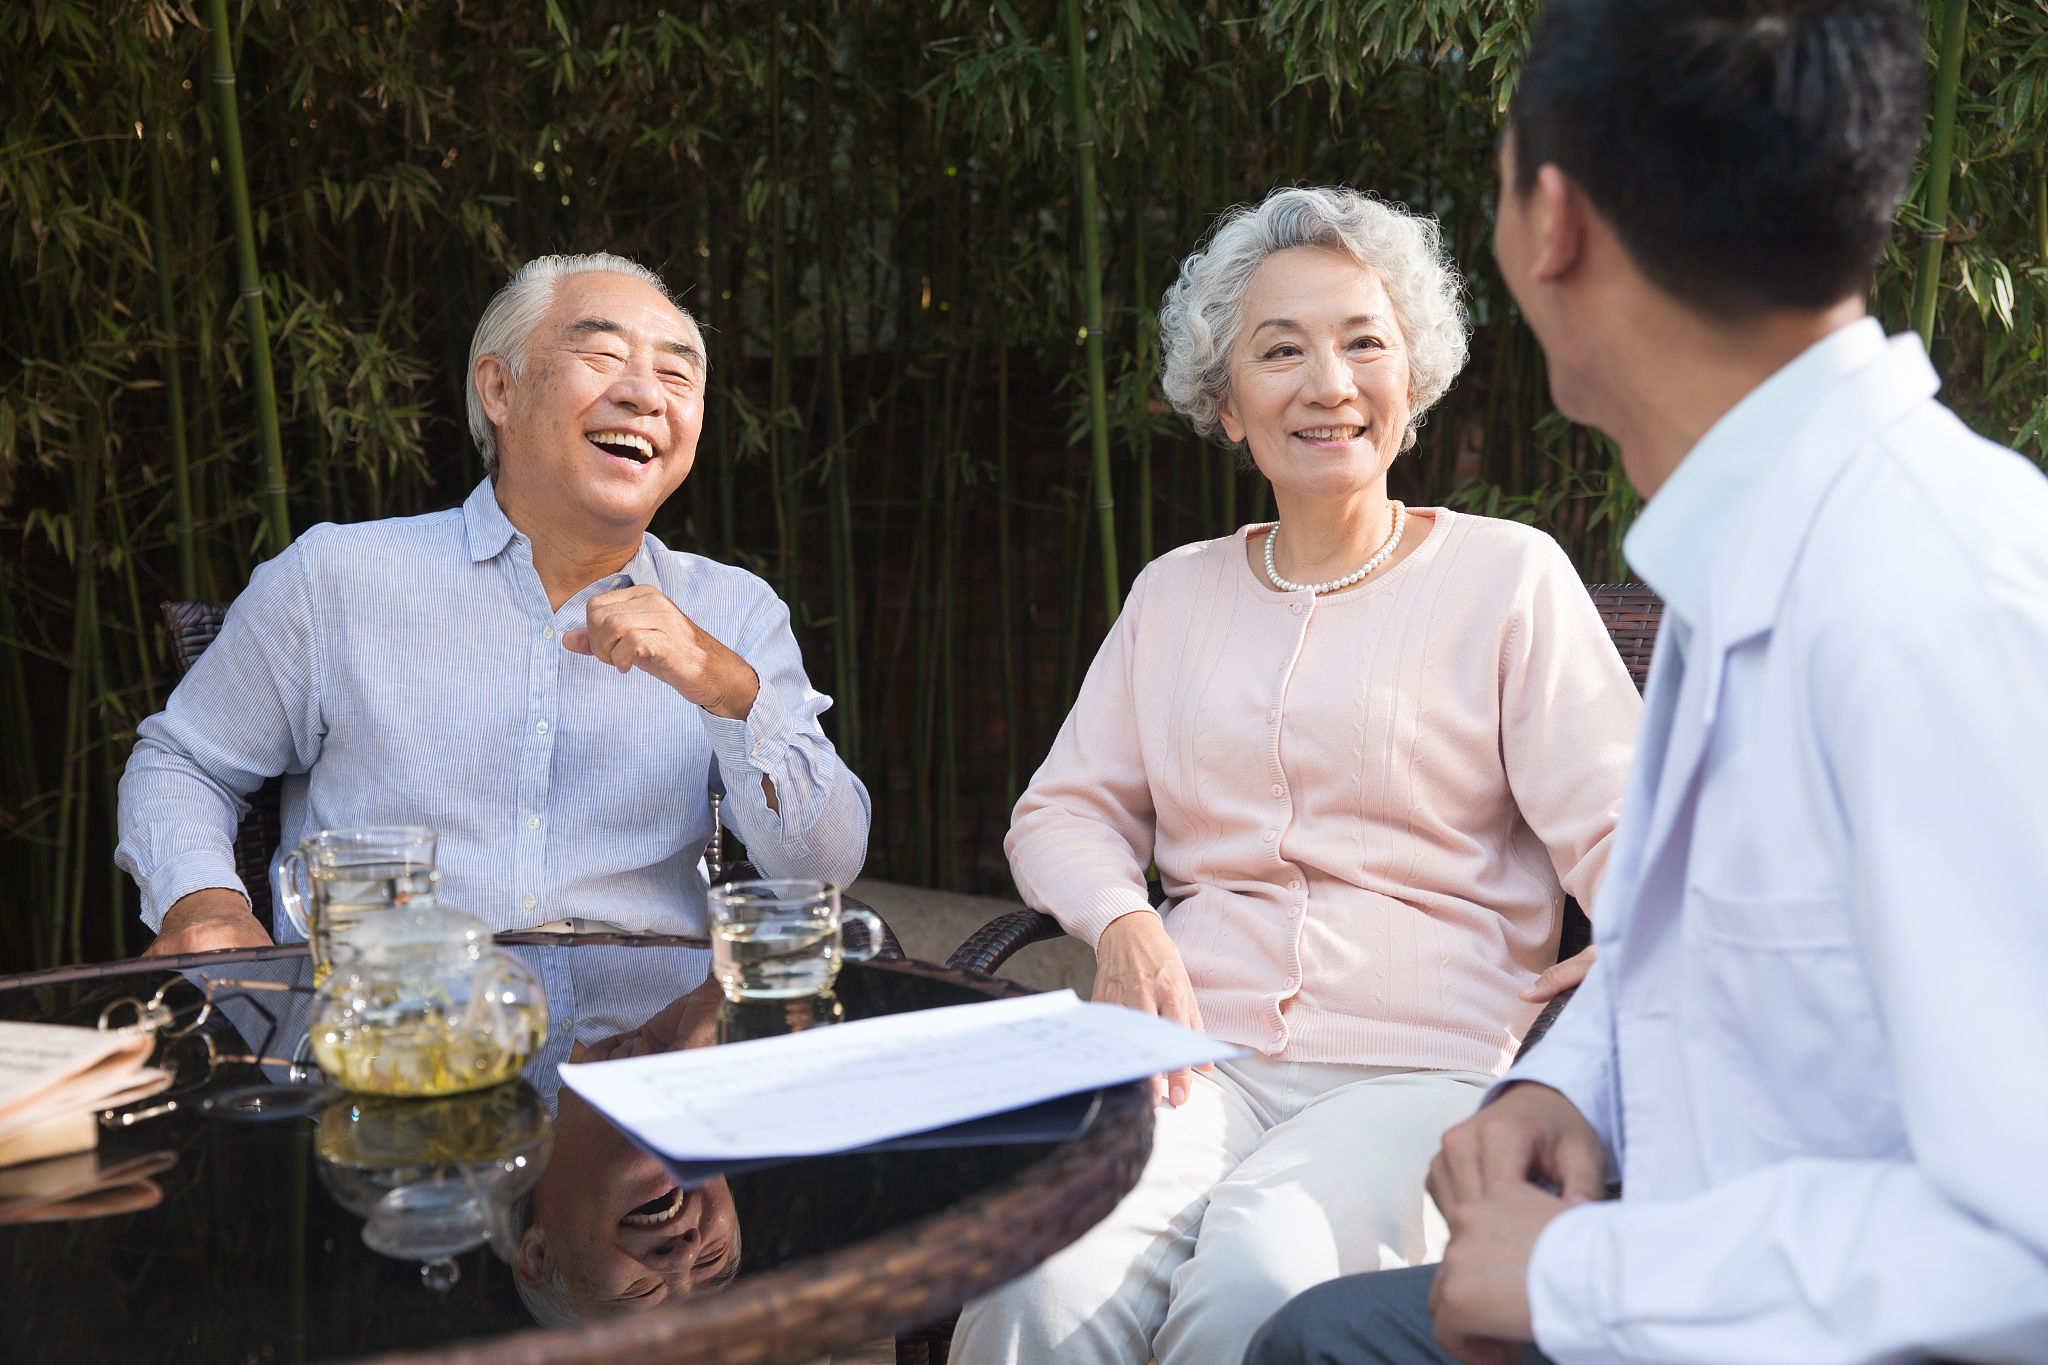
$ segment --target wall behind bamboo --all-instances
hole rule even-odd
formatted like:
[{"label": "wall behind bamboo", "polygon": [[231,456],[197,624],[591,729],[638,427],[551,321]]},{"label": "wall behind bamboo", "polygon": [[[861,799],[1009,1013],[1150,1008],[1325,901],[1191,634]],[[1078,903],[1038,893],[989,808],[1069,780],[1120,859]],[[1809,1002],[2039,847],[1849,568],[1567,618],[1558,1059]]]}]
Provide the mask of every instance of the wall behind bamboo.
[{"label": "wall behind bamboo", "polygon": [[[654,525],[671,545],[747,565],[789,599],[814,683],[838,700],[826,723],[876,797],[872,874],[1011,895],[1000,847],[1011,802],[1052,740],[1105,627],[1082,343],[1080,228],[1058,0],[972,5],[930,0],[517,0],[482,8],[443,1],[259,0],[230,20],[251,219],[272,338],[292,528],[455,506],[480,474],[460,405],[468,334],[485,300],[517,263],[547,250],[621,250],[657,268],[707,327],[714,383],[696,470]],[[135,889],[111,867],[114,787],[135,729],[174,683],[156,605],[174,597],[230,598],[277,545],[264,519],[248,332],[238,303],[231,199],[204,27],[182,2],[37,0],[1,12],[0,303],[0,967],[136,952]],[[1469,285],[1473,361],[1394,473],[1395,496],[1528,520],[1554,533],[1589,580],[1625,576],[1617,545],[1634,505],[1606,442],[1550,409],[1541,355],[1498,283],[1488,251],[1496,116],[1506,74],[1493,26],[1527,17],[1511,0],[1456,9],[1374,4],[1097,2],[1082,5],[1100,188],[1107,397],[1119,595],[1148,557],[1260,517],[1270,493],[1159,403],[1151,312],[1162,286],[1220,209],[1286,183],[1345,182],[1438,214]],[[1936,359],[1951,369],[1950,395],[1981,428],[2039,449],[2043,392],[2037,303],[2048,232],[2032,125],[1979,112],[1964,131],[1953,219],[1971,231],[1953,250]],[[2043,64],[1998,56],[2006,8],[1991,6],[1964,74],[1979,104],[2034,98],[2011,81]],[[1919,226],[1910,204],[1877,303],[1897,327]]]}]

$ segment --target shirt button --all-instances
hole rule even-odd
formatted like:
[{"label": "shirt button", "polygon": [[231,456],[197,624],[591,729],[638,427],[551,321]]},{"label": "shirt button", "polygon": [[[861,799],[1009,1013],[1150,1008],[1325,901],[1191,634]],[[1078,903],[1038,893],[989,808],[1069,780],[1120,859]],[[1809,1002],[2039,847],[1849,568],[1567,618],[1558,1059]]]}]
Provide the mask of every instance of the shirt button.
[{"label": "shirt button", "polygon": [[1290,603],[1290,613],[1298,616],[1302,614],[1304,609],[1303,605],[1298,602]]},{"label": "shirt button", "polygon": [[536,733],[545,735],[549,729],[548,724],[545,720],[541,720],[536,723]]},{"label": "shirt button", "polygon": [[1303,888],[1304,882],[1300,879],[1292,879],[1288,884],[1288,889],[1292,892],[1300,892]]},{"label": "shirt button", "polygon": [[538,829],[540,822],[538,817],[529,815],[527,823],[528,829]]},{"label": "shirt button", "polygon": [[1276,783],[1271,787],[1272,795],[1276,798],[1283,798],[1285,794],[1285,789],[1283,785]]},{"label": "shirt button", "polygon": [[1277,837],[1277,831],[1269,830],[1263,836],[1263,841],[1269,844],[1274,842]]},{"label": "shirt button", "polygon": [[541,633],[544,639],[552,639],[554,632],[552,624],[544,627]]},{"label": "shirt button", "polygon": [[525,909],[533,909],[537,902],[536,895],[529,893],[524,896],[523,902]]}]

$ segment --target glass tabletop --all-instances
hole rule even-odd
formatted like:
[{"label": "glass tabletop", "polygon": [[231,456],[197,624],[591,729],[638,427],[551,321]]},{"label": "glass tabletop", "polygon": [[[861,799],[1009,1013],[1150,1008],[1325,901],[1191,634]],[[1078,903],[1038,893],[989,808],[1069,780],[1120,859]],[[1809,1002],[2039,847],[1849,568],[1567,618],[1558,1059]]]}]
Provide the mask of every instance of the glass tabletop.
[{"label": "glass tabletop", "polygon": [[[10,1361],[300,1362],[413,1350],[675,1304],[899,1229],[1026,1171],[1056,1144],[1036,1143],[813,1157],[724,1177],[688,1192],[571,1094],[549,1120],[554,1077],[530,1075],[492,1090],[438,1100],[381,1101],[347,1097],[310,1105],[291,1085],[289,1053],[305,1025],[293,1021],[291,991],[248,989],[158,1059],[179,1072],[174,1089],[134,1108],[151,1116],[103,1134],[99,1152],[75,1159],[107,1174],[109,1188],[77,1218],[0,1226],[0,1356]],[[438,1163],[539,1189],[491,1227],[496,1247],[517,1258],[545,1212],[548,1252],[533,1268],[547,1292],[521,1291],[511,1264],[458,1228],[447,1244],[470,1243],[444,1258],[427,1255],[448,1211],[415,1207],[393,1232],[376,1201]],[[1020,994],[1020,988],[913,963],[847,964],[835,990],[847,1020]],[[201,996],[173,974],[157,972],[0,990],[0,1018],[91,1025],[118,999],[143,1001],[168,981],[165,1005],[189,1025]],[[290,960],[212,968],[216,978],[288,981],[304,964]],[[8,1170],[0,1170],[0,1211],[6,1207]],[[234,1098],[269,1095],[268,1107]]]}]

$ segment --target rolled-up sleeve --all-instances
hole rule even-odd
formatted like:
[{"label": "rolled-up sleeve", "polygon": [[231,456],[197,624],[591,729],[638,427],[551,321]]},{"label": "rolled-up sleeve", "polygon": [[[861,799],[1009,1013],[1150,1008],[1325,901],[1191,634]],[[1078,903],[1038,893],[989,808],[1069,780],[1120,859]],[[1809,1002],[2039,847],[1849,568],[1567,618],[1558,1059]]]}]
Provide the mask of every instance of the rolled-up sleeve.
[{"label": "rolled-up sleeve", "polygon": [[[705,730],[714,752],[724,800],[720,815],[743,839],[750,859],[765,875],[811,878],[847,885],[857,876],[864,862],[871,817],[870,798],[862,782],[843,764],[818,720],[833,700],[810,686],[785,606],[762,586],[758,603],[747,613],[731,646],[756,671],[760,687],[748,715],[742,721],[702,712]],[[773,782],[778,809],[769,809],[759,778]]]},{"label": "rolled-up sleeve", "polygon": [[255,570],[248,588],[235,600],[215,641],[173,692],[163,711],[143,721],[119,786],[117,865],[134,877],[141,891],[141,918],[154,931],[160,930],[165,912],[186,894],[215,887],[249,893],[236,872],[233,845],[239,822],[248,809],[246,797],[271,776],[309,770],[320,746],[318,640],[302,541]]}]

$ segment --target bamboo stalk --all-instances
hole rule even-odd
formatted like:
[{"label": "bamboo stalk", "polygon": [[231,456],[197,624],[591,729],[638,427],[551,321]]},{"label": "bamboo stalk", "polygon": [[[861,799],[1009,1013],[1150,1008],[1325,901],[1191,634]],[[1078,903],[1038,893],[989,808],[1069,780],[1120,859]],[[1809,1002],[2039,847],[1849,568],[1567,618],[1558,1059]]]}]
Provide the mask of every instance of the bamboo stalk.
[{"label": "bamboo stalk", "polygon": [[208,0],[215,84],[219,107],[220,161],[228,184],[236,247],[239,295],[249,331],[252,377],[258,424],[259,455],[264,482],[261,488],[270,554],[279,554],[292,542],[270,344],[244,162],[225,0]]},{"label": "bamboo stalk", "polygon": [[149,133],[149,185],[152,255],[155,268],[161,340],[160,364],[165,387],[175,520],[170,530],[177,553],[179,593],[186,601],[199,598],[198,562],[196,553],[181,362],[179,357],[172,275],[166,177],[160,129]]},{"label": "bamboo stalk", "polygon": [[[1154,559],[1154,506],[1151,433],[1147,419],[1146,404],[1151,382],[1149,355],[1151,298],[1147,278],[1147,246],[1145,234],[1145,201],[1141,194],[1133,193],[1131,207],[1134,335],[1133,339],[1134,369],[1139,379],[1135,389],[1130,433],[1137,473],[1138,529],[1138,557],[1141,565],[1148,564]],[[1142,184],[1143,163],[1138,168]]]},{"label": "bamboo stalk", "polygon": [[799,512],[802,480],[783,426],[784,413],[790,404],[790,359],[787,332],[785,256],[786,240],[781,85],[783,9],[778,2],[767,9],[771,29],[767,95],[771,146],[770,169],[770,289],[771,373],[769,423],[772,486],[776,513],[778,575],[783,596],[791,612],[792,628],[802,632],[799,598]]},{"label": "bamboo stalk", "polygon": [[[31,712],[26,669],[20,642],[21,625],[14,608],[17,588],[12,567],[0,568],[0,653],[5,659],[6,717],[16,741],[4,746],[9,758],[13,808],[22,811],[43,794],[35,748],[38,730]],[[16,903],[27,906],[42,904],[54,881],[52,847],[48,838],[16,838],[10,842],[22,858],[26,894]],[[41,918],[31,911],[20,916],[20,927],[27,932],[26,961],[43,964]],[[14,916],[0,916],[0,944],[6,947],[8,960],[19,960],[21,949],[15,938]]]},{"label": "bamboo stalk", "polygon": [[[107,907],[114,958],[126,958],[124,875],[113,856],[119,842],[118,799],[119,770],[115,762],[115,737],[113,719],[107,700],[114,690],[106,669],[105,651],[96,627],[94,672],[100,719],[98,749],[103,816],[106,832]],[[73,923],[73,957],[78,962],[86,961],[83,946],[83,906]]]},{"label": "bamboo stalk", "polygon": [[934,421],[932,380],[928,373],[922,381],[923,407],[916,566],[913,581],[916,603],[916,637],[912,664],[914,683],[913,748],[910,755],[912,812],[915,832],[914,855],[918,878],[929,886],[935,871],[936,806],[931,767],[934,750],[933,740],[939,699],[933,657],[935,629],[931,604],[936,594],[937,575],[929,549],[933,528],[934,488],[940,474],[939,433],[945,429],[943,415]]},{"label": "bamboo stalk", "polygon": [[[997,322],[996,464],[997,574],[1001,645],[1000,658],[1004,728],[1005,813],[1013,811],[1018,798],[1020,709],[1018,691],[1015,610],[1015,572],[1012,548],[1012,511],[1010,498],[1009,385],[1009,355],[1006,299],[1000,288],[996,292]],[[1008,208],[1008,177],[1006,173],[999,217],[1006,221]]]},{"label": "bamboo stalk", "polygon": [[75,468],[77,539],[75,545],[71,685],[68,698],[58,836],[61,875],[50,942],[54,956],[50,965],[60,965],[69,953],[73,960],[84,960],[78,950],[90,824],[89,758],[91,751],[93,684],[98,655],[95,558],[97,534],[96,448],[89,436]]},{"label": "bamboo stalk", "polygon": [[833,249],[831,159],[826,129],[833,56],[821,25],[814,25],[818,48],[818,75],[812,118],[818,181],[817,235],[822,353],[826,374],[826,402],[830,444],[827,453],[828,536],[834,606],[832,636],[837,695],[839,752],[849,767],[859,772],[862,758],[858,674],[855,655],[858,639],[848,463],[850,459],[837,321],[841,306]]},{"label": "bamboo stalk", "polygon": [[719,512],[719,556],[724,563],[737,564],[734,447],[736,436],[732,394],[744,366],[744,350],[737,323],[743,290],[742,270],[735,267],[729,232],[713,231],[710,242],[714,286],[725,285],[707,305],[719,335],[722,367],[727,377],[713,386],[711,400],[716,417],[715,448]]},{"label": "bamboo stalk", "polygon": [[2048,162],[2044,162],[2043,149],[2037,148],[2034,154],[2035,171],[2034,196],[2037,258],[2040,264],[2048,265]]},{"label": "bamboo stalk", "polygon": [[1926,216],[1931,226],[1924,230],[1914,284],[1913,321],[1925,347],[1931,352],[1938,302],[1942,258],[1948,216],[1957,91],[1964,38],[1967,0],[1944,0],[1925,188]]},{"label": "bamboo stalk", "polygon": [[[944,478],[940,552],[937,566],[939,762],[937,825],[939,848],[936,869],[938,884],[946,890],[960,890],[958,806],[958,711],[955,685],[957,548],[961,529],[958,511],[961,453],[957,446],[943,452]],[[963,418],[970,404],[963,398],[960,406]]]},{"label": "bamboo stalk", "polygon": [[1215,505],[1216,501],[1212,475],[1213,460],[1205,443],[1198,438],[1192,442],[1190,458],[1195,463],[1197,471],[1197,486],[1199,538],[1204,540],[1216,538],[1220,533],[1215,528],[1218,517]]},{"label": "bamboo stalk", "polygon": [[136,565],[138,556],[129,535],[124,505],[116,490],[110,490],[109,511],[113,519],[116,543],[123,547],[121,570],[130,612],[131,627],[134,632],[137,654],[135,671],[139,672],[146,712],[152,714],[159,708],[149,644],[159,636],[144,613]]},{"label": "bamboo stalk", "polygon": [[1062,0],[1068,55],[1068,69],[1079,191],[1086,315],[1083,331],[1087,360],[1095,500],[1100,545],[1106,632],[1119,613],[1120,591],[1109,446],[1109,419],[1105,372],[1100,250],[1094,138],[1084,36],[1079,0]]}]

